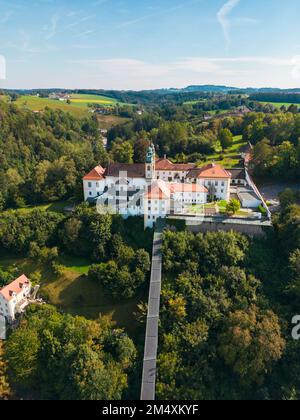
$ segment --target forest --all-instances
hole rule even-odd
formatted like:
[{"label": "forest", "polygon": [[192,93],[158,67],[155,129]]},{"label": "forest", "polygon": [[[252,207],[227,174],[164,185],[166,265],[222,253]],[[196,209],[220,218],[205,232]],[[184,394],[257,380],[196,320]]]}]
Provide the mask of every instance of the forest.
[{"label": "forest", "polygon": [[[120,296],[125,299],[131,298],[138,293],[139,289],[145,282],[150,266],[150,258],[147,250],[151,249],[151,232],[142,233],[141,222],[134,219],[125,222],[120,216],[100,215],[94,209],[86,204],[82,204],[76,208],[75,212],[70,216],[37,210],[26,213],[15,211],[7,211],[0,217],[0,250],[14,254],[18,254],[52,264],[53,270],[59,270],[58,258],[61,253],[66,253],[70,256],[91,258],[94,263],[89,272],[89,277],[96,282],[101,282],[108,294],[116,298]],[[5,274],[5,279],[10,280],[9,272]],[[134,240],[135,236],[139,236],[140,240]]]},{"label": "forest", "polygon": [[[47,265],[52,272],[61,273],[61,256],[89,259],[90,264],[84,278],[96,285],[114,302],[123,303],[147,294],[151,253],[152,231],[143,231],[141,219],[135,218],[125,221],[117,216],[97,214],[94,208],[82,203],[82,176],[95,166],[113,161],[128,163],[144,161],[149,142],[154,142],[159,157],[166,155],[175,162],[194,162],[201,165],[215,155],[225,155],[237,135],[243,144],[252,146],[251,170],[257,180],[298,180],[300,175],[300,117],[298,107],[275,109],[235,95],[221,96],[202,95],[202,103],[192,97],[179,97],[174,101],[168,92],[168,99],[145,107],[141,116],[124,109],[129,120],[108,130],[108,150],[104,149],[96,117],[77,119],[63,112],[46,109],[42,114],[17,109],[13,103],[0,102],[0,261],[3,254],[16,255]],[[300,399],[300,381],[298,361],[299,344],[291,339],[291,319],[298,312],[300,291],[300,243],[298,195],[287,190],[281,197],[282,211],[274,216],[274,230],[263,240],[257,241],[236,233],[214,233],[194,235],[186,231],[165,232],[163,246],[164,266],[157,393],[158,399]],[[10,334],[6,344],[0,346],[0,398],[90,399],[122,399],[137,398],[140,384],[140,362],[143,349],[143,334],[129,334],[105,315],[95,319],[84,318],[50,305],[30,308],[17,330]],[[71,214],[40,208],[40,205],[58,204],[63,199],[77,204]],[[208,111],[225,110],[245,104],[250,110],[244,115],[206,115]],[[0,268],[0,287],[15,279],[15,270]],[[134,315],[143,329],[147,310],[145,297]],[[37,272],[30,279],[36,284],[43,280]],[[197,103],[184,103],[188,99]]]},{"label": "forest", "polygon": [[[61,313],[51,306],[31,306],[18,329],[11,334],[5,346],[5,357],[10,375],[10,385],[16,394],[28,399],[73,400],[117,400],[123,398],[128,390],[128,376],[135,367],[137,352],[133,341],[121,330],[116,327],[109,318],[102,317],[95,321],[91,321],[84,318]],[[6,392],[8,387],[6,382]]]},{"label": "forest", "polygon": [[[299,308],[300,286],[300,232],[299,227],[300,207],[294,204],[285,206],[281,213],[274,217],[274,228],[264,240],[254,240],[240,234],[219,232],[195,235],[186,231],[168,231],[164,233],[163,256],[164,265],[161,318],[157,399],[225,400],[229,399],[290,400],[300,398],[300,379],[298,365],[299,343],[291,339],[291,320]],[[16,394],[25,397],[87,399],[128,398],[138,385],[139,364],[137,360],[137,345],[106,317],[91,321],[58,312],[53,307],[31,308],[22,322],[19,329],[10,335],[0,360],[5,360],[2,393],[10,387]],[[89,208],[80,207],[71,219],[55,216],[46,224],[41,213],[26,217],[12,213],[0,229],[1,245],[28,253],[55,261],[54,245],[64,250],[63,239],[70,241],[70,252],[82,253],[78,245],[88,240],[94,242],[97,254],[89,275],[95,282],[102,281],[108,293],[125,300],[139,288],[137,270],[146,274],[149,267],[149,256],[137,247],[129,247],[119,234],[111,236],[115,231],[122,232],[122,221],[96,218]],[[86,235],[75,226],[74,233],[69,230],[81,221],[88,227]],[[21,244],[13,242],[13,238],[25,238]],[[145,309],[141,308],[141,320],[144,324]],[[97,246],[99,234],[104,248]],[[31,369],[23,369],[29,359]],[[42,375],[38,374],[42,362],[44,367]],[[101,384],[94,388],[90,381]],[[100,256],[105,251],[106,257]]]},{"label": "forest", "polygon": [[299,225],[300,206],[289,206],[274,220],[275,229],[265,240],[255,241],[236,233],[219,232],[195,235],[185,232],[165,232],[163,251],[164,273],[162,299],[159,368],[159,376],[157,388],[158,398],[163,399],[220,400],[291,400],[300,398],[299,342],[293,340],[291,334],[291,319],[298,312],[300,291],[299,248],[300,244]]},{"label": "forest", "polygon": [[77,119],[66,113],[59,111],[46,110],[38,114],[17,109],[13,104],[7,104],[0,101],[0,209],[61,200],[78,195],[81,200],[81,179],[90,168],[100,163],[105,164],[107,160],[107,156],[100,138],[97,122],[91,118],[83,119]]},{"label": "forest", "polygon": [[[143,337],[136,335],[133,342],[126,331],[118,326],[109,315],[99,315],[103,311],[99,305],[98,319],[91,319],[72,315],[48,304],[44,306],[31,306],[15,332],[10,333],[5,344],[0,350],[0,398],[32,399],[111,400],[138,398],[139,374]],[[118,216],[102,215],[97,214],[94,209],[83,203],[69,216],[52,212],[36,210],[30,212],[8,211],[2,213],[0,220],[0,266],[2,255],[20,255],[48,268],[52,272],[62,275],[64,268],[60,264],[60,257],[66,254],[75,258],[85,257],[91,259],[92,265],[83,279],[89,280],[90,287],[101,285],[102,290],[112,302],[125,303],[134,297],[146,295],[150,265],[151,232],[142,232],[143,221],[132,219],[125,221]],[[0,270],[0,287],[4,286],[21,274],[13,267],[6,270]],[[29,276],[33,284],[44,284],[46,280],[38,271]],[[41,289],[40,296],[48,303],[49,298]],[[144,314],[137,309],[142,323]]]},{"label": "forest", "polygon": [[255,93],[250,95],[250,99],[254,101],[274,102],[283,103],[298,104],[300,103],[300,99],[299,92],[295,93],[285,92],[275,93],[277,92],[258,92],[260,93]]}]

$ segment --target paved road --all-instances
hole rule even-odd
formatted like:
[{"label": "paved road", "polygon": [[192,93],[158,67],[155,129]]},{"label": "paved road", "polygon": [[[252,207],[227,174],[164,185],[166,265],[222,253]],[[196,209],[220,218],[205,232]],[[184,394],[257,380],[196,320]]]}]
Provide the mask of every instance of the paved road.
[{"label": "paved road", "polygon": [[143,369],[143,373],[141,395],[141,400],[146,401],[155,401],[156,374],[157,364],[158,340],[158,332],[159,320],[160,302],[162,267],[162,257],[161,253],[162,239],[162,230],[157,230],[154,234],[152,260],[151,277],[149,294],[148,309],[145,344]]}]

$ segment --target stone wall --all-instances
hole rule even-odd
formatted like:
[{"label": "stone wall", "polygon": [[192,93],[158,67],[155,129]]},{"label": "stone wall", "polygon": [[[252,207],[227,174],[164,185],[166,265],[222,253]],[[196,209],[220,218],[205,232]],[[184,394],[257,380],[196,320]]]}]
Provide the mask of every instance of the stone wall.
[{"label": "stone wall", "polygon": [[243,224],[231,223],[225,222],[227,223],[217,222],[204,221],[199,223],[191,222],[186,222],[186,228],[191,231],[195,233],[203,232],[201,233],[220,231],[235,231],[247,235],[251,237],[265,237],[267,229],[271,229],[273,227],[270,225],[266,225],[266,226],[258,224]]}]

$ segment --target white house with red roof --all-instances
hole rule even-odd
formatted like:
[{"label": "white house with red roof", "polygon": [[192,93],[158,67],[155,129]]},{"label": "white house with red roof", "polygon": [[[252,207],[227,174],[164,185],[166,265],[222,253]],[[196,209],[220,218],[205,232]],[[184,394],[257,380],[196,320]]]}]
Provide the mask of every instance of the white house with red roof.
[{"label": "white house with red roof", "polygon": [[32,284],[24,274],[0,290],[0,316],[3,316],[10,322],[14,321],[18,313],[22,313],[29,303],[29,298],[31,291]]},{"label": "white house with red roof", "polygon": [[200,168],[193,164],[175,164],[166,158],[156,159],[154,146],[151,146],[148,151],[146,162],[142,164],[128,164],[112,163],[106,168],[99,166],[95,168],[83,178],[84,200],[92,202],[100,201],[105,205],[109,205],[112,201],[119,210],[124,217],[142,215],[147,215],[147,226],[152,226],[158,217],[162,217],[172,210],[171,205],[167,205],[166,201],[175,200],[187,205],[198,204],[205,204],[209,201],[224,200],[229,201],[230,195],[231,173],[220,166],[213,163]]}]

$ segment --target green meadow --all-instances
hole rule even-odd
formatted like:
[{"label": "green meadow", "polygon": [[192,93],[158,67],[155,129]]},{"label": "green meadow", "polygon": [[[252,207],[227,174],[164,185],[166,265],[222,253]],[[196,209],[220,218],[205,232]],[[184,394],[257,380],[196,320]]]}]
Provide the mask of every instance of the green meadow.
[{"label": "green meadow", "polygon": [[71,96],[70,103],[53,99],[27,95],[20,96],[15,103],[18,107],[35,111],[43,111],[47,107],[51,109],[58,109],[63,111],[68,112],[73,115],[79,117],[83,117],[88,115],[89,107],[90,104],[96,104],[104,106],[114,106],[118,103],[115,99],[99,95],[93,95],[75,94]]},{"label": "green meadow", "polygon": [[285,106],[287,108],[288,108],[292,105],[295,105],[299,107],[300,105],[300,104],[296,104],[283,102],[261,102],[262,104],[267,105],[272,105],[276,107],[277,108],[282,108],[280,107]]},{"label": "green meadow", "polygon": [[200,164],[202,165],[208,162],[214,162],[219,164],[226,168],[231,168],[238,167],[240,163],[242,153],[244,153],[247,147],[247,142],[244,141],[242,136],[235,136],[233,142],[232,146],[227,149],[223,151],[220,146],[218,151],[214,154],[208,155],[206,161],[201,161]]},{"label": "green meadow", "polygon": [[138,326],[133,315],[137,310],[137,305],[143,299],[143,295],[129,301],[117,302],[109,298],[105,293],[101,285],[93,282],[86,276],[92,263],[89,259],[75,257],[66,255],[61,255],[58,261],[62,269],[60,274],[55,274],[51,266],[25,257],[14,255],[0,254],[0,269],[4,270],[9,268],[16,270],[17,275],[24,273],[30,278],[33,273],[41,273],[41,293],[47,302],[66,312],[76,315],[84,316],[90,319],[97,319],[99,314],[106,315],[111,315],[113,320],[116,321],[118,326],[125,328],[129,333],[134,335]]}]

